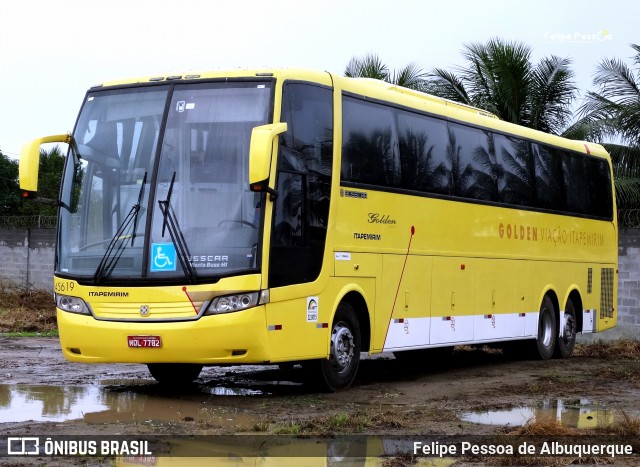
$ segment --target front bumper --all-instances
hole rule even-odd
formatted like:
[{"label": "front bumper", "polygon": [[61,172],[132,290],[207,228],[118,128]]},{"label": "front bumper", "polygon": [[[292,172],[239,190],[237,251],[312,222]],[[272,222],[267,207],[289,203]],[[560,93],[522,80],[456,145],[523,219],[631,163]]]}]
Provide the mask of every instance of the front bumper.
[{"label": "front bumper", "polygon": [[[195,321],[151,322],[102,321],[89,316],[70,313],[57,309],[57,315],[61,346],[65,358],[70,361],[88,363],[176,363],[223,364],[265,363],[270,360],[267,337],[267,329],[264,306],[258,306],[250,309],[232,313],[202,317]],[[128,336],[146,336],[159,336],[161,340],[161,348],[129,348],[128,343]]]}]

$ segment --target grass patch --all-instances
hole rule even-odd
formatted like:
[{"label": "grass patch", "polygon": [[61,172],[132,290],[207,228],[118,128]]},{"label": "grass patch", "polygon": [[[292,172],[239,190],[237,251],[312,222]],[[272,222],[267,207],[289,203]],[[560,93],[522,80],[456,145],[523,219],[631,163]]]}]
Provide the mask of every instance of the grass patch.
[{"label": "grass patch", "polygon": [[557,371],[548,371],[537,377],[539,380],[547,382],[556,384],[569,385],[574,385],[579,383],[583,380],[577,376],[573,375],[569,375],[563,374]]},{"label": "grass patch", "polygon": [[278,424],[274,426],[273,432],[274,434],[291,435],[298,435],[302,433],[303,429],[301,425],[293,421],[290,422]]},{"label": "grass patch", "polygon": [[619,417],[616,418],[616,422],[611,426],[609,428],[613,434],[621,436],[640,436],[640,417],[633,417],[624,412],[622,412]]},{"label": "grass patch", "polygon": [[541,420],[539,421],[531,421],[522,426],[515,429],[507,433],[508,435],[521,436],[541,436],[549,438],[575,435],[582,434],[579,430],[562,425],[559,421],[553,420]]},{"label": "grass patch", "polygon": [[293,420],[272,424],[265,421],[256,423],[250,430],[256,432],[269,432],[273,434],[294,435],[333,435],[337,433],[361,433],[372,432],[382,429],[398,429],[407,428],[415,424],[415,420],[409,420],[410,415],[391,411],[380,413],[372,413],[359,410],[352,413],[342,412],[320,416],[304,420]]},{"label": "grass patch", "polygon": [[[567,440],[574,436],[581,436],[597,434],[604,435],[637,436],[640,428],[640,420],[625,415],[617,424],[590,429],[578,429],[565,426],[556,420],[548,420],[532,421],[504,434],[508,436],[520,437],[526,436],[541,440]],[[487,460],[491,461],[491,465],[512,466],[536,466],[540,465],[551,466],[560,466],[578,464],[595,464],[599,465],[614,464],[614,460],[604,457],[555,457],[532,455],[527,456],[495,457]]]},{"label": "grass patch", "polygon": [[624,437],[636,437],[640,436],[640,417],[634,417],[623,411],[616,414],[613,423],[600,426],[593,429],[595,433],[607,435],[614,435]]},{"label": "grass patch", "polygon": [[544,419],[542,420],[529,422],[524,425],[506,433],[507,435],[520,436],[536,436],[548,439],[579,435],[583,436],[592,434],[626,436],[632,437],[640,435],[640,417],[634,417],[624,412],[620,412],[615,418],[613,422],[586,429],[573,428],[562,425],[560,421]]},{"label": "grass patch", "polygon": [[302,429],[304,433],[324,434],[345,433],[361,433],[383,429],[400,429],[410,427],[415,422],[408,420],[410,415],[391,411],[377,413],[373,413],[366,411],[358,410],[352,413],[341,412],[336,414],[317,417],[307,421],[302,424]]},{"label": "grass patch", "polygon": [[618,382],[623,381],[633,383],[636,387],[640,387],[640,361],[620,360],[622,361],[612,361],[610,366],[603,369],[599,372],[598,376],[604,380]]},{"label": "grass patch", "polygon": [[294,406],[301,406],[305,408],[314,407],[318,407],[322,406],[326,404],[326,400],[319,396],[315,395],[300,395],[293,397],[287,397],[283,398],[283,404],[289,407]]},{"label": "grass patch", "polygon": [[21,331],[11,332],[0,332],[0,336],[5,337],[58,337],[59,335],[57,330],[50,330],[52,331],[38,332]]},{"label": "grass patch", "polygon": [[573,355],[581,357],[609,358],[614,359],[631,359],[640,360],[640,340],[632,339],[621,339],[616,341],[604,342],[600,341],[586,344],[576,344]]},{"label": "grass patch", "polygon": [[579,376],[573,375],[563,374],[557,371],[551,370],[552,371],[547,371],[536,377],[536,380],[526,385],[525,388],[526,393],[531,394],[541,394],[546,395],[556,391],[564,391],[569,392],[576,389],[584,380],[584,378]]},{"label": "grass patch", "polygon": [[270,424],[266,421],[262,421],[255,423],[252,428],[253,433],[254,432],[268,432],[269,430]]},{"label": "grass patch", "polygon": [[25,292],[18,287],[8,282],[0,281],[0,333],[13,333],[9,335],[19,336],[23,333],[35,333],[23,335],[33,335],[47,333],[56,333],[51,335],[57,335],[57,328],[55,307],[53,297],[51,292],[39,290]]},{"label": "grass patch", "polygon": [[332,416],[329,419],[329,425],[336,430],[340,430],[342,426],[344,426],[348,422],[350,417],[349,414],[343,412]]}]

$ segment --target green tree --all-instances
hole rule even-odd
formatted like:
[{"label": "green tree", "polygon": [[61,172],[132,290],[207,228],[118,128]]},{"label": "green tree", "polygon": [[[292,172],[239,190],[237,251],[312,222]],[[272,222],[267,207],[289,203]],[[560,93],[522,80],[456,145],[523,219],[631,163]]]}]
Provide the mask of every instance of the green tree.
[{"label": "green tree", "polygon": [[475,43],[464,45],[463,54],[466,64],[452,71],[436,68],[430,73],[426,88],[427,92],[444,98],[486,110],[507,121],[550,133],[558,134],[566,127],[572,115],[571,105],[576,97],[578,89],[573,80],[574,74],[570,67],[570,59],[553,56],[543,58],[535,65],[531,60],[531,48],[520,42],[506,42],[495,37],[484,44]]},{"label": "green tree", "polygon": [[378,55],[370,53],[362,57],[353,57],[350,61],[345,69],[344,73],[346,77],[352,77],[371,78],[381,80],[396,85],[417,90],[423,90],[425,82],[424,79],[426,75],[416,63],[411,63],[400,69],[391,71],[387,65],[382,62]]},{"label": "green tree", "polygon": [[587,92],[585,99],[578,112],[580,118],[564,135],[577,139],[593,140],[602,143],[611,154],[616,182],[616,191],[619,208],[640,208],[640,45],[630,44],[635,53],[632,59],[632,67],[628,66],[624,61],[614,58],[603,59],[597,67],[593,81],[596,90]]},{"label": "green tree", "polygon": [[0,151],[0,216],[15,215],[19,208],[21,201],[20,192],[18,182],[18,162],[5,155]]}]

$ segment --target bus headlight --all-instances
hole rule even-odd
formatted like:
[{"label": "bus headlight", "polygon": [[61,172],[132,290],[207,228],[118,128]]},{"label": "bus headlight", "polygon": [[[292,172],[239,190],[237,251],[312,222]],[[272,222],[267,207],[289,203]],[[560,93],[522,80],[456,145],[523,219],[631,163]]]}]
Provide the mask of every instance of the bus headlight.
[{"label": "bus headlight", "polygon": [[62,310],[73,313],[81,314],[90,315],[89,309],[85,302],[81,298],[57,294],[56,293],[55,298],[56,306]]},{"label": "bus headlight", "polygon": [[207,315],[227,313],[239,311],[253,307],[258,304],[259,292],[253,292],[251,293],[245,293],[229,295],[214,298],[204,314]]}]

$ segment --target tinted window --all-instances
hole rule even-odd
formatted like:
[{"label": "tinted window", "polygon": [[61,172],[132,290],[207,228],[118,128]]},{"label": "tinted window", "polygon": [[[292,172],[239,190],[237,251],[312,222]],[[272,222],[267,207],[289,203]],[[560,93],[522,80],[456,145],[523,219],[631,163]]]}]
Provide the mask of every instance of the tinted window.
[{"label": "tinted window", "polygon": [[587,163],[588,159],[582,156],[576,156],[565,152],[561,152],[566,204],[567,211],[582,214],[588,214],[589,210],[590,198],[588,180]]},{"label": "tinted window", "polygon": [[533,206],[535,202],[536,192],[536,181],[532,155],[530,149],[530,144],[526,141],[515,138],[497,134],[495,137],[497,158],[500,165],[500,174],[499,191],[500,201],[504,203],[525,206]]},{"label": "tinted window", "polygon": [[443,194],[448,194],[448,180],[446,170],[446,151],[448,139],[447,126],[445,121],[426,116],[400,111],[398,115],[399,145],[401,187],[406,189]]},{"label": "tinted window", "polygon": [[497,165],[494,145],[491,133],[486,133],[474,128],[449,122],[448,140],[445,165],[449,186],[449,194],[460,197],[490,201],[497,201],[499,169]]},{"label": "tinted window", "polygon": [[589,191],[592,195],[590,199],[590,205],[589,210],[596,215],[604,217],[612,217],[612,201],[611,180],[609,168],[608,164],[604,160],[593,158],[587,158],[589,181]]},{"label": "tinted window", "polygon": [[282,120],[288,124],[287,132],[281,136],[278,159],[277,190],[280,196],[275,200],[271,241],[270,287],[313,281],[321,271],[328,222],[332,164],[333,132],[332,90],[321,87],[296,83],[285,84],[283,97]]},{"label": "tinted window", "polygon": [[554,150],[538,144],[532,144],[532,149],[533,161],[535,169],[537,204],[538,208],[561,210],[565,209],[564,193],[561,160]]},{"label": "tinted window", "polygon": [[392,108],[351,98],[345,98],[343,105],[343,141],[342,180],[391,187],[399,187],[401,178],[399,160],[397,153],[397,140],[395,128],[395,113]]},{"label": "tinted window", "polygon": [[352,182],[502,204],[512,206],[521,206],[582,215],[611,218],[613,207],[609,166],[605,160],[574,153],[491,131],[412,112],[379,103],[345,97],[343,108],[343,134],[342,181]]}]

